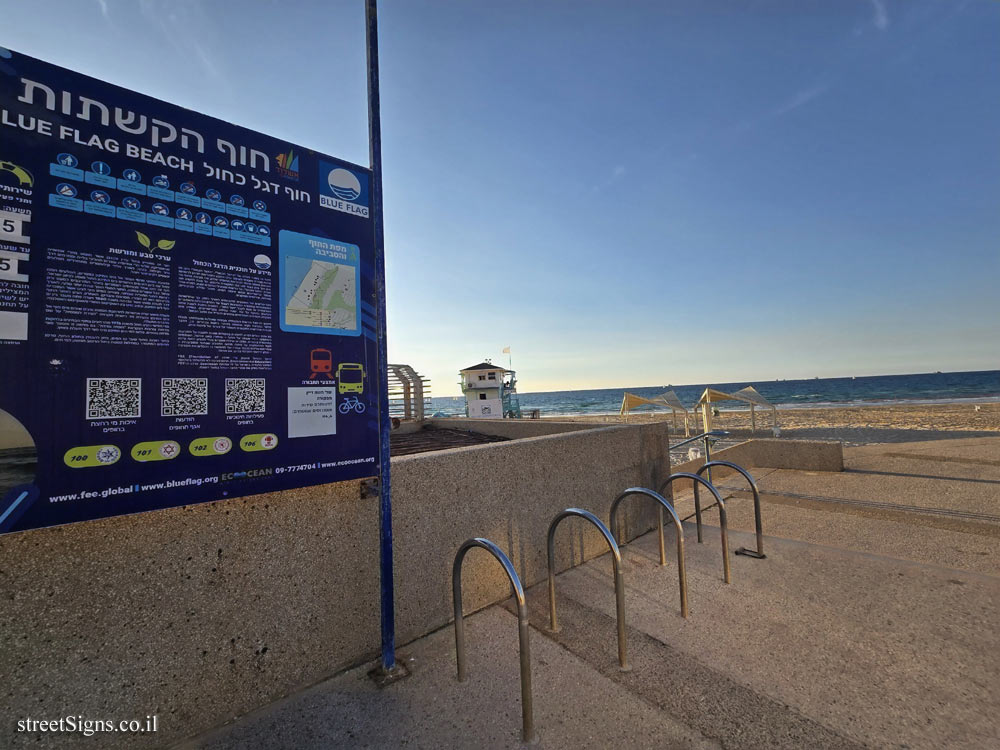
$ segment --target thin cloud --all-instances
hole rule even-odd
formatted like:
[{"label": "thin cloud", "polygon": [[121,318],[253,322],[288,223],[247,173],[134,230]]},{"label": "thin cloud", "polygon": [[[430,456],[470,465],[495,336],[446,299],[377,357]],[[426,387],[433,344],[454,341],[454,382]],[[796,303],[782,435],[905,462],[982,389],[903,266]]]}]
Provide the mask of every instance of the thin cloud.
[{"label": "thin cloud", "polygon": [[627,171],[624,165],[619,164],[614,167],[609,178],[598,184],[592,186],[591,191],[597,193],[609,187],[623,177]]},{"label": "thin cloud", "polygon": [[759,115],[741,121],[729,129],[728,134],[735,135],[747,132],[766,122],[778,119],[800,108],[824,95],[830,89],[829,85],[821,84],[798,91],[791,97]]},{"label": "thin cloud", "polygon": [[890,23],[885,0],[870,0],[872,6],[873,14],[872,24],[881,31],[887,29]]},{"label": "thin cloud", "polygon": [[764,116],[761,120],[777,118],[789,113],[820,97],[825,94],[829,87],[827,86],[816,86],[811,88],[802,90],[798,92],[788,100],[780,105],[774,108]]},{"label": "thin cloud", "polygon": [[197,2],[175,0],[171,3],[158,2],[158,0],[140,0],[140,11],[147,20],[157,27],[162,35],[181,56],[193,56],[200,64],[204,72],[211,78],[224,85],[228,85],[225,74],[208,50],[208,46],[195,37],[196,31],[210,28],[209,19]]},{"label": "thin cloud", "polygon": [[195,54],[201,63],[204,69],[214,78],[221,80],[225,79],[224,75],[203,45],[192,39],[189,42]]},{"label": "thin cloud", "polygon": [[110,21],[110,15],[109,8],[107,0],[97,0],[97,4],[99,5],[103,18]]}]

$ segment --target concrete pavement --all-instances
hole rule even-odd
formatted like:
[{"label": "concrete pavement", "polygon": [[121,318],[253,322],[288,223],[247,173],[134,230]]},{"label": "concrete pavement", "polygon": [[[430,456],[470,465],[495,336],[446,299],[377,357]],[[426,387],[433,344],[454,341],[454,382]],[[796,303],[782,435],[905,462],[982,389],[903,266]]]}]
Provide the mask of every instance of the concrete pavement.
[{"label": "concrete pavement", "polygon": [[[770,535],[994,575],[1000,574],[1000,437],[914,443],[875,445],[844,449],[845,472],[812,472],[748,467],[762,494],[763,528]],[[731,475],[716,480],[727,501],[730,528],[750,531],[754,528],[751,497],[742,478]],[[675,492],[676,507],[683,517],[693,513],[692,491],[680,485]],[[705,523],[718,524],[716,510],[705,513]]]},{"label": "concrete pavement", "polygon": [[[733,748],[979,748],[1000,746],[1000,633],[999,523],[926,510],[1000,514],[1000,439],[969,440],[846,449],[847,472],[837,474],[760,470],[767,560],[731,555],[732,583],[723,583],[717,511],[707,512],[703,544],[696,544],[694,522],[685,523],[690,618],[680,617],[672,530],[667,530],[668,566],[659,566],[655,532],[624,548],[630,672],[619,671],[616,658],[614,592],[608,554],[557,576],[560,633],[549,633],[545,585],[529,589],[535,717],[540,747]],[[516,618],[499,605],[466,618],[470,679],[461,685],[455,679],[453,632],[448,626],[401,649],[413,657],[414,676],[379,692],[362,669],[355,669],[182,745],[188,748],[353,748],[358,747],[519,748],[520,713]],[[751,496],[729,491],[730,549],[753,545]],[[852,503],[868,501],[897,507],[870,507]],[[678,508],[691,507],[679,492]],[[730,476],[718,483],[737,486]]]},{"label": "concrete pavement", "polygon": [[[516,617],[497,605],[466,618],[469,679],[458,684],[455,674],[453,628],[444,628],[405,647],[412,676],[381,690],[365,675],[371,665],[355,669],[178,747],[208,750],[275,750],[389,748],[522,748]],[[533,631],[531,636],[534,715],[539,748],[596,747],[662,748],[682,750],[719,750],[719,745],[642,700],[554,642]]]},{"label": "concrete pavement", "polygon": [[[1000,640],[995,625],[1000,617],[1000,578],[776,538],[766,538],[767,560],[732,557],[732,584],[723,584],[717,528],[706,529],[705,544],[698,545],[689,526],[687,536],[690,617],[686,621],[678,615],[675,566],[660,567],[653,533],[627,547],[628,619],[633,629],[758,696],[754,710],[745,710],[749,703],[724,691],[693,693],[685,706],[670,705],[670,712],[730,747],[821,747],[821,738],[794,737],[789,743],[758,732],[798,716],[835,734],[844,748],[852,742],[877,747],[994,747],[1000,728],[994,709],[1000,702]],[[601,559],[559,576],[558,595],[580,607],[601,612],[609,624],[604,627],[604,652],[614,643],[609,626],[614,614],[610,573]],[[588,641],[583,632],[570,639],[571,616],[560,611],[561,641],[576,654]],[[668,658],[658,665],[661,681],[672,682],[675,669]],[[751,534],[735,532],[730,546],[753,545]],[[534,599],[533,617],[543,623],[543,607]],[[683,684],[671,685],[672,701],[685,693]],[[597,654],[597,643],[585,647]]]},{"label": "concrete pavement", "polygon": [[[607,555],[557,577],[561,632],[548,633],[545,586],[530,589],[535,717],[541,747],[637,747],[846,748],[867,746],[925,748],[991,746],[1000,736],[994,708],[999,705],[1000,643],[995,626],[1000,616],[1000,580],[990,576],[769,537],[767,560],[732,557],[732,584],[722,582],[716,527],[697,545],[691,524],[686,527],[691,614],[680,618],[675,565],[659,567],[654,533],[625,548],[630,673],[617,670],[613,586]],[[413,747],[519,747],[520,716],[515,617],[495,606],[468,618],[469,681],[460,685],[455,679],[452,629],[447,627],[405,648],[415,659],[413,677],[379,692],[359,668],[185,746],[202,748]],[[732,546],[753,543],[750,534],[733,532]]]}]

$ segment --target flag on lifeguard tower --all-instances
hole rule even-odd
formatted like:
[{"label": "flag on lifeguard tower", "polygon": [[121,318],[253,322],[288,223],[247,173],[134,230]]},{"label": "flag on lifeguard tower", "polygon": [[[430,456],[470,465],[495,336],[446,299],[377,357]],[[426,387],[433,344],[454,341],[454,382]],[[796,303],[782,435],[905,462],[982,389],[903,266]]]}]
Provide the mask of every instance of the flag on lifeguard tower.
[{"label": "flag on lifeguard tower", "polygon": [[508,368],[511,369],[512,367],[511,348],[508,344],[502,351],[502,353],[505,353],[509,355],[509,361]]},{"label": "flag on lifeguard tower", "polygon": [[505,353],[510,354],[511,352],[511,348],[509,345],[502,350],[502,353]]}]

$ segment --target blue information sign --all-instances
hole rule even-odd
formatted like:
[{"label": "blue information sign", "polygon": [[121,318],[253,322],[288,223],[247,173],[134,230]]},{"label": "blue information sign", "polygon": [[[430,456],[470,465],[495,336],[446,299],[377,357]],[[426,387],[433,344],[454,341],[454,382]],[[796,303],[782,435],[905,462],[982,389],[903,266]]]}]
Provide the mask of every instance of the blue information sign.
[{"label": "blue information sign", "polygon": [[0,48],[0,533],[331,482],[378,474],[380,368],[376,348],[373,226],[369,213],[370,170]]}]

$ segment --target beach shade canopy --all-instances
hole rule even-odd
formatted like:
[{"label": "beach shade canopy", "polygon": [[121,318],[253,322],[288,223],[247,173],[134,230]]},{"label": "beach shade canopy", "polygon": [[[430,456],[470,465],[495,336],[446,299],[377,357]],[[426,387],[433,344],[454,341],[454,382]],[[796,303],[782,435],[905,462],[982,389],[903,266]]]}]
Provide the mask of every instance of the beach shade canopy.
[{"label": "beach shade canopy", "polygon": [[689,416],[690,416],[688,409],[684,407],[674,390],[669,390],[655,397],[662,399],[672,410],[674,427],[677,428],[677,417],[678,411],[684,415],[684,423],[685,437],[690,436]]},{"label": "beach shade canopy", "polygon": [[779,428],[776,407],[768,401],[752,386],[748,386],[733,393],[727,393],[708,387],[695,405],[695,410],[701,407],[703,423],[705,432],[711,431],[711,403],[726,400],[735,400],[750,403],[752,433],[756,431],[755,407],[764,407],[772,410],[772,426],[776,435]]},{"label": "beach shade canopy", "polygon": [[768,401],[752,386],[748,386],[732,394],[734,398],[744,400],[754,404],[776,410],[776,407]]},{"label": "beach shade canopy", "polygon": [[668,405],[661,399],[657,397],[651,399],[642,397],[629,392],[624,392],[622,405],[619,413],[626,416],[630,410],[639,406],[648,405],[664,408]]},{"label": "beach shade canopy", "polygon": [[663,399],[670,407],[675,412],[681,412],[687,415],[688,411],[683,405],[676,393],[672,390],[668,390],[656,397]]},{"label": "beach shade canopy", "polygon": [[684,413],[685,435],[689,435],[689,412],[681,403],[679,399],[673,391],[669,391],[648,399],[629,392],[624,393],[620,414],[627,418],[630,410],[639,406],[648,405],[656,407],[670,409],[673,413],[675,429],[677,425],[677,412]]}]

